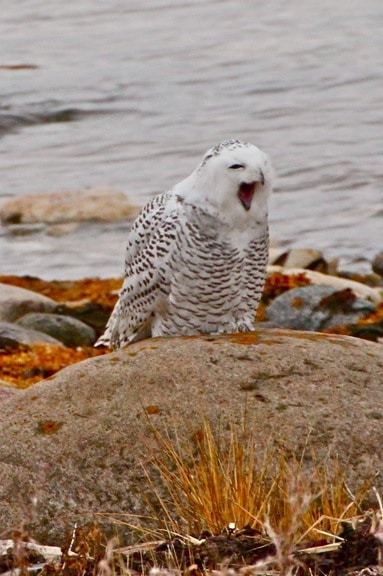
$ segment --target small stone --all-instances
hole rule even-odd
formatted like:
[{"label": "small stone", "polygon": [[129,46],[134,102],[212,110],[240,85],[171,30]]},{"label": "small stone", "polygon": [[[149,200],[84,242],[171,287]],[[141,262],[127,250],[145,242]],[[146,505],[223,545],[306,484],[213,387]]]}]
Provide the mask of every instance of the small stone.
[{"label": "small stone", "polygon": [[55,312],[61,315],[69,316],[73,317],[86,324],[94,328],[99,332],[103,331],[110,316],[111,310],[110,308],[101,304],[95,302],[91,302],[87,300],[81,300],[83,301],[68,302],[61,304],[59,304]]},{"label": "small stone", "polygon": [[0,322],[0,347],[4,347],[6,349],[17,346],[19,344],[28,345],[39,342],[47,343],[62,346],[62,343],[58,340],[44,333],[35,330],[29,329],[7,322]]},{"label": "small stone", "polygon": [[29,312],[49,312],[54,310],[58,303],[47,297],[27,289],[16,286],[0,283],[0,321],[8,322],[12,322]]},{"label": "small stone", "polygon": [[70,347],[87,346],[92,346],[96,339],[96,333],[94,329],[73,317],[64,316],[57,314],[33,313],[29,313],[17,320],[17,324],[26,328],[36,330],[49,335],[60,341],[66,346]]}]

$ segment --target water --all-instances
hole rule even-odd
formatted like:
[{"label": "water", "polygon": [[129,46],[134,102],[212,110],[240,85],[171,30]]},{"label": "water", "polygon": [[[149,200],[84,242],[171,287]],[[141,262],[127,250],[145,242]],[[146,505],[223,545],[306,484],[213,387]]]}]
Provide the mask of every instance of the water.
[{"label": "water", "polygon": [[[228,136],[249,140],[270,153],[277,175],[277,187],[270,206],[271,233],[282,245],[320,248],[328,258],[340,257],[342,269],[369,270],[368,261],[383,248],[382,204],[383,112],[383,5],[381,0],[320,0],[272,0],[264,3],[257,0],[138,0],[69,0],[65,2],[37,0],[0,1],[0,65],[32,65],[36,68],[0,69],[0,202],[16,195],[77,189],[86,186],[107,186],[125,191],[134,203],[142,203],[158,192],[164,191],[191,172],[205,150]],[[104,226],[86,225],[77,233],[57,239],[40,232],[16,238],[1,228],[0,274],[34,274],[46,278],[72,278],[121,274],[128,223]]]}]

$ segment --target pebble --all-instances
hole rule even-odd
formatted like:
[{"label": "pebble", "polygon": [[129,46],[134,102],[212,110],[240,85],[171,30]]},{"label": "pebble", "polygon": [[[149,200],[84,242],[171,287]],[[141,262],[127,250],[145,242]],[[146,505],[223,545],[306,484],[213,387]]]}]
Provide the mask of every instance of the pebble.
[{"label": "pebble", "polygon": [[20,344],[30,345],[30,344],[42,342],[62,346],[62,343],[57,339],[45,333],[30,329],[25,328],[9,322],[0,322],[0,348],[10,348],[18,346]]},{"label": "pebble", "polygon": [[68,347],[91,346],[96,342],[96,333],[94,329],[77,319],[69,316],[65,316],[57,314],[35,313],[29,313],[15,321],[17,325],[42,332],[51,336],[58,340]]},{"label": "pebble", "polygon": [[103,332],[106,324],[110,316],[110,310],[98,303],[84,300],[85,301],[80,301],[60,303],[55,312],[61,315],[73,317],[93,328],[99,332]]}]

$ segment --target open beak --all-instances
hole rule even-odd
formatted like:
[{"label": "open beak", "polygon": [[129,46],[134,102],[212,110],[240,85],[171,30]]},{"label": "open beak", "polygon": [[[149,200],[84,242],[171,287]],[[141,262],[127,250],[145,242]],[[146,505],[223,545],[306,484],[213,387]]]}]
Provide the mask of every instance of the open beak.
[{"label": "open beak", "polygon": [[237,193],[240,200],[246,211],[250,209],[257,182],[245,183],[247,182],[242,182],[240,185]]}]

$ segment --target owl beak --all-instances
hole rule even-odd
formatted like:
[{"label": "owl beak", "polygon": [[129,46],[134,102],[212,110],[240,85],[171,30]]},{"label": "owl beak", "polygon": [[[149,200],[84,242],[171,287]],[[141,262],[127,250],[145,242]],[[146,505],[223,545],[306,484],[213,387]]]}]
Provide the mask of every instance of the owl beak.
[{"label": "owl beak", "polygon": [[249,182],[251,183],[242,182],[240,185],[237,193],[240,200],[246,211],[250,210],[252,201],[256,186],[257,182]]}]

